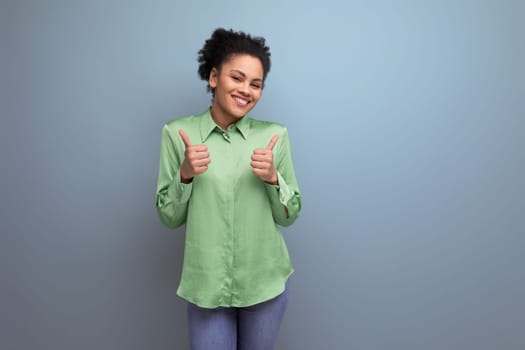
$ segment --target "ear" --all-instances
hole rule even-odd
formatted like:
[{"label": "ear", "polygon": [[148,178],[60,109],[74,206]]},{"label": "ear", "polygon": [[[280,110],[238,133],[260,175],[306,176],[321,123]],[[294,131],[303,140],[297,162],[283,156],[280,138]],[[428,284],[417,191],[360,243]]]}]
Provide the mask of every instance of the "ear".
[{"label": "ear", "polygon": [[218,71],[214,66],[210,72],[209,80],[209,84],[211,88],[215,88],[217,86],[218,76]]}]

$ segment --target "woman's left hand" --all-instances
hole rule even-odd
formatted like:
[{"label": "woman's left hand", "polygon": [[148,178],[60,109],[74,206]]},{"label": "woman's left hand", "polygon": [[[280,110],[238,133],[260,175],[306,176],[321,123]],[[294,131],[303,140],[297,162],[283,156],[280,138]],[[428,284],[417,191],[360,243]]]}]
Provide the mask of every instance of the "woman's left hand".
[{"label": "woman's left hand", "polygon": [[278,183],[277,171],[274,166],[273,161],[273,149],[278,139],[278,135],[274,135],[270,141],[266,148],[259,148],[255,149],[252,155],[250,164],[252,168],[253,173],[266,182],[273,185],[277,185]]}]

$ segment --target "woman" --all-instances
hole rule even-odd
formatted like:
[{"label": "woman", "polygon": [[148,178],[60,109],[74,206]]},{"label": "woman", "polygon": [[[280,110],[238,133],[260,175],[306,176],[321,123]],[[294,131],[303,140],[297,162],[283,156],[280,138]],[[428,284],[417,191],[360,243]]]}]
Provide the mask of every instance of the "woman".
[{"label": "woman", "polygon": [[270,66],[270,53],[264,38],[220,28],[215,30],[199,52],[199,76],[208,82],[208,90],[213,94],[212,105],[201,114],[172,120],[165,124],[162,131],[156,205],[161,221],[171,229],[186,224],[186,232],[183,271],[177,294],[188,302],[188,320],[191,349],[238,349],[243,350],[272,349],[286,308],[288,297],[286,283],[293,270],[285,243],[277,225],[290,226],[300,214],[301,196],[294,172],[287,129],[280,124],[252,119],[247,114],[259,101]]}]

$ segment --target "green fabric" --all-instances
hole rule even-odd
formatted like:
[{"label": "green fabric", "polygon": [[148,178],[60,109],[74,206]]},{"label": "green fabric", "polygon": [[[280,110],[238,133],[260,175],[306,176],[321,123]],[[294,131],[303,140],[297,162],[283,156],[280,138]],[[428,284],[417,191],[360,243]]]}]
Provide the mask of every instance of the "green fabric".
[{"label": "green fabric", "polygon": [[[299,215],[301,208],[301,197],[294,171],[287,129],[278,123],[256,120],[246,116],[224,131],[211,119],[210,108],[202,114],[171,120],[163,127],[161,140],[159,173],[156,195],[156,207],[162,223],[172,229],[186,224],[184,260],[181,279],[177,294],[181,297],[202,307],[211,308],[222,306],[248,306],[271,299],[284,291],[286,280],[294,272],[284,239],[277,225],[286,226],[291,225]],[[178,133],[180,129],[184,130],[193,144],[205,144],[208,148],[211,162],[207,171],[197,176],[188,184],[181,183],[179,169],[184,157],[185,146]],[[274,148],[274,165],[278,172],[279,185],[270,185],[252,173],[251,156],[255,148],[264,148],[275,134],[280,136]]]}]

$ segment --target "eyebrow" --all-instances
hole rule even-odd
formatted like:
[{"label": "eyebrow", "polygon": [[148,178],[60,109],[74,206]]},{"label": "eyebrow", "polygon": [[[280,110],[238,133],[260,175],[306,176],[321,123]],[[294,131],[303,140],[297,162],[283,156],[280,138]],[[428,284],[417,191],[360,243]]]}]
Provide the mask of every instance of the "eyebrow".
[{"label": "eyebrow", "polygon": [[[241,71],[236,69],[233,69],[229,72],[235,72],[239,74],[245,78],[246,78],[246,74],[245,73]],[[262,82],[262,79],[260,78],[256,78],[254,79],[253,80],[253,81],[257,81]]]}]

